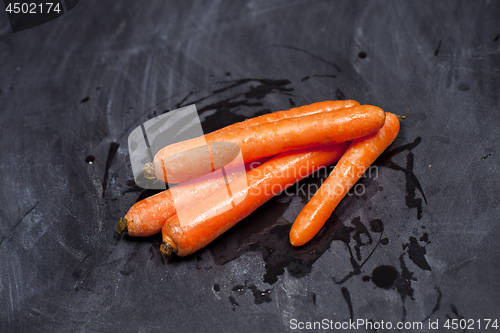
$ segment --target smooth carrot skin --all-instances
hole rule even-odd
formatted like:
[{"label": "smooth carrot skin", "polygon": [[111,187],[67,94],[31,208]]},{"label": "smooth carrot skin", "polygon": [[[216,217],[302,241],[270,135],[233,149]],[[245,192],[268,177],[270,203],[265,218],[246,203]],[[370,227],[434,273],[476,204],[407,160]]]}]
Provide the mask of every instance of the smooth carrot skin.
[{"label": "smooth carrot skin", "polygon": [[295,246],[300,246],[311,240],[319,231],[323,226],[339,203],[369,167],[392,143],[399,133],[400,125],[398,118],[394,115],[390,113],[386,113],[386,118],[384,126],[377,132],[353,141],[349,147],[330,174],[319,189],[299,214],[292,226],[290,233],[290,243]]},{"label": "smooth carrot skin", "polygon": [[169,218],[162,228],[163,243],[161,247],[161,252],[168,255],[175,252],[178,256],[186,256],[204,247],[251,213],[274,196],[305,177],[321,168],[336,162],[346,150],[348,143],[343,143],[338,145],[318,148],[314,148],[282,153],[256,168],[250,171],[246,175],[235,180],[233,188],[240,188],[229,196],[226,189],[219,190],[211,196],[203,201],[187,208]]},{"label": "smooth carrot skin", "polygon": [[[352,100],[338,100],[334,101],[327,101],[319,102],[294,108],[284,111],[279,111],[247,119],[243,121],[229,125],[211,133],[220,133],[231,130],[259,125],[265,123],[277,121],[285,119],[304,116],[324,112],[329,112],[350,107],[359,106],[359,102]],[[179,142],[166,146],[163,158],[194,148],[205,145],[204,137],[199,137]]]},{"label": "smooth carrot skin", "polygon": [[[206,142],[230,142],[238,145],[241,151],[244,162],[248,163],[264,157],[272,156],[287,151],[322,146],[333,145],[362,137],[378,130],[383,126],[385,119],[385,112],[376,106],[363,105],[349,108],[292,118],[284,119],[274,122],[263,123],[255,126],[242,128],[204,135]],[[200,173],[195,170],[198,166],[195,160],[181,168],[176,167],[175,162],[165,163],[166,158],[172,152],[164,148],[157,153],[154,159],[154,166],[157,178],[163,181],[167,179],[169,183],[176,183],[190,180],[190,175]],[[184,172],[178,172],[180,168]],[[175,169],[177,172],[170,172]]]},{"label": "smooth carrot skin", "polygon": [[[175,214],[177,209],[182,209],[209,196],[226,185],[224,178],[217,176],[207,176],[202,179],[176,186],[172,189],[166,190],[149,197],[138,202],[132,206],[124,217],[118,221],[117,231],[120,233],[127,231],[128,235],[138,237],[147,237],[159,233],[165,222],[168,218]],[[229,182],[233,181],[241,175],[241,172],[227,172],[226,176]]]},{"label": "smooth carrot skin", "polygon": [[284,111],[279,111],[244,120],[244,121],[232,124],[221,129],[213,132],[214,133],[240,128],[249,127],[265,123],[277,121],[284,119],[304,116],[324,112],[328,112],[361,105],[357,101],[351,100],[338,100],[336,101],[327,101],[319,102],[294,108]]}]

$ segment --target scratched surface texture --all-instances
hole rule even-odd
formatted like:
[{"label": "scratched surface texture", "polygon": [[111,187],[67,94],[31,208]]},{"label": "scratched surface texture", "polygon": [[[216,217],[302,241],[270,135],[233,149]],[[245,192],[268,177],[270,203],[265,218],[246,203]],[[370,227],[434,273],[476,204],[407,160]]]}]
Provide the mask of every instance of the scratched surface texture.
[{"label": "scratched surface texture", "polygon": [[[423,321],[425,333],[429,319],[444,324],[446,319],[500,319],[500,204],[499,200],[500,124],[500,3],[495,1],[246,1],[248,2],[84,1],[68,14],[36,28],[12,34],[5,15],[0,13],[0,202],[0,332],[172,331],[183,332],[292,332],[291,320],[306,321],[363,319],[375,322]],[[353,99],[401,115],[412,114],[403,122],[398,139],[376,162],[377,171],[360,180],[357,194],[345,198],[317,237],[308,245],[294,250],[287,240],[291,223],[326,175],[314,175],[271,200],[206,248],[187,258],[166,258],[159,255],[160,237],[136,239],[115,233],[116,222],[138,200],[153,194],[134,185],[126,138],[138,125],[168,110],[195,103],[206,132],[248,117],[329,99]]]}]

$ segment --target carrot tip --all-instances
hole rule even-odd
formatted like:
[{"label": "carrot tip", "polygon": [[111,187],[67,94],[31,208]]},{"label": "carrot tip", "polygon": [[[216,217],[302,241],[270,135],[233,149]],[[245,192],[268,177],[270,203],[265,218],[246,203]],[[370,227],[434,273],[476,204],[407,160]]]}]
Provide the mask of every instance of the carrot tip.
[{"label": "carrot tip", "polygon": [[148,164],[147,162],[143,168],[143,173],[146,179],[155,179],[156,177],[155,169],[153,163],[149,162]]},{"label": "carrot tip", "polygon": [[118,223],[117,226],[117,232],[121,234],[121,233],[128,230],[128,221],[124,218],[120,218]]},{"label": "carrot tip", "polygon": [[302,241],[298,239],[297,240],[297,236],[293,237],[291,235],[290,240],[290,242],[292,246],[297,247],[299,247],[305,244],[306,243]]},{"label": "carrot tip", "polygon": [[160,251],[162,255],[165,255],[170,256],[174,251],[173,247],[168,243],[162,243],[162,245],[160,247]]}]

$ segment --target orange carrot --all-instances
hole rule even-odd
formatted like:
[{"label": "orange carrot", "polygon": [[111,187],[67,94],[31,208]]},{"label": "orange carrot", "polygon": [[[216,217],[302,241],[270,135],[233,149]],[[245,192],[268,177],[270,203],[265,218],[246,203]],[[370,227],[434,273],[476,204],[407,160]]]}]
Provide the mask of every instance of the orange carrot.
[{"label": "orange carrot", "polygon": [[[129,210],[125,216],[118,221],[117,230],[120,233],[127,231],[128,235],[139,237],[147,237],[160,232],[163,225],[167,219],[176,213],[176,211],[184,208],[211,195],[219,189],[225,187],[226,183],[221,172],[219,171],[197,180],[182,184],[161,192],[135,203]],[[226,172],[227,181],[231,182],[243,174],[241,169],[235,169]],[[251,169],[253,163],[247,167]]]},{"label": "orange carrot", "polygon": [[349,100],[345,101],[341,100],[335,101],[327,101],[319,102],[294,108],[284,111],[279,111],[247,119],[241,122],[235,123],[213,132],[214,133],[230,130],[258,125],[264,123],[278,121],[284,119],[304,116],[324,112],[328,112],[361,105],[357,101]]},{"label": "orange carrot", "polygon": [[390,113],[386,113],[386,118],[384,126],[377,132],[370,135],[353,141],[347,150],[318,191],[310,200],[299,214],[292,226],[290,233],[290,243],[295,246],[300,246],[311,240],[320,230],[340,202],[373,162],[381,155],[383,151],[389,147],[398,135],[400,126],[398,118],[394,115]]},{"label": "orange carrot", "polygon": [[[281,120],[248,127],[208,134],[203,137],[208,142],[230,142],[239,146],[245,163],[251,162],[264,157],[271,156],[287,151],[302,149],[311,147],[331,145],[352,140],[369,134],[381,128],[384,124],[385,114],[383,110],[374,106],[364,105],[349,108]],[[172,183],[183,182],[203,175],[204,170],[200,171],[199,164],[194,156],[192,163],[183,164],[180,168],[171,160],[166,164],[167,158],[173,154],[169,147],[165,147],[157,153],[154,159],[154,168],[158,179]]]},{"label": "orange carrot", "polygon": [[[304,116],[324,112],[328,112],[360,105],[357,101],[349,100],[339,100],[335,101],[327,101],[319,102],[294,108],[284,111],[279,111],[247,119],[243,121],[229,125],[211,133],[219,133],[231,130],[259,125],[265,123],[277,121],[284,119]],[[175,143],[166,147],[169,156],[184,151],[204,145],[205,145],[204,136],[195,138]]]},{"label": "orange carrot", "polygon": [[235,180],[232,184],[232,188],[237,190],[230,193],[225,189],[219,190],[203,201],[178,212],[167,220],[162,229],[163,243],[161,247],[161,253],[168,255],[175,253],[180,256],[186,256],[204,247],[223,233],[250,214],[275,195],[322,167],[328,166],[338,160],[349,144],[343,143],[338,145],[318,148],[313,148],[283,153],[277,156]]}]

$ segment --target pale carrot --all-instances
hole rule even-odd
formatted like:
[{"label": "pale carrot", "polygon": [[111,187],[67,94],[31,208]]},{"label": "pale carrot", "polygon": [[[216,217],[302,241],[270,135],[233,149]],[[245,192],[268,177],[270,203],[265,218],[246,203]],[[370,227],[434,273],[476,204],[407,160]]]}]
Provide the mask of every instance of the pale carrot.
[{"label": "pale carrot", "polygon": [[[349,108],[281,120],[248,127],[208,134],[203,137],[206,142],[229,142],[238,145],[245,163],[257,160],[264,157],[271,156],[287,151],[302,149],[311,147],[332,145],[362,137],[380,129],[384,125],[385,115],[383,110],[374,106],[364,105]],[[157,179],[171,183],[179,183],[201,176],[205,172],[196,161],[197,159],[193,157],[192,163],[184,163],[180,166],[176,164],[175,160],[169,159],[173,152],[166,146],[157,153],[154,159],[154,165]]]},{"label": "pale carrot", "polygon": [[385,125],[377,132],[362,138],[353,141],[345,153],[335,167],[329,176],[323,183],[320,188],[299,214],[292,226],[290,233],[290,241],[293,246],[300,246],[311,240],[320,230],[340,202],[374,161],[388,148],[398,135],[400,126],[398,118],[394,115],[390,113],[386,113]]},{"label": "pale carrot", "polygon": [[348,142],[337,145],[282,153],[237,179],[231,184],[233,189],[237,189],[228,195],[228,191],[224,189],[218,191],[203,201],[182,210],[168,219],[162,229],[163,243],[161,247],[161,252],[168,255],[174,253],[180,256],[186,256],[204,247],[230,228],[250,214],[274,196],[308,175],[337,161],[348,146]]}]

